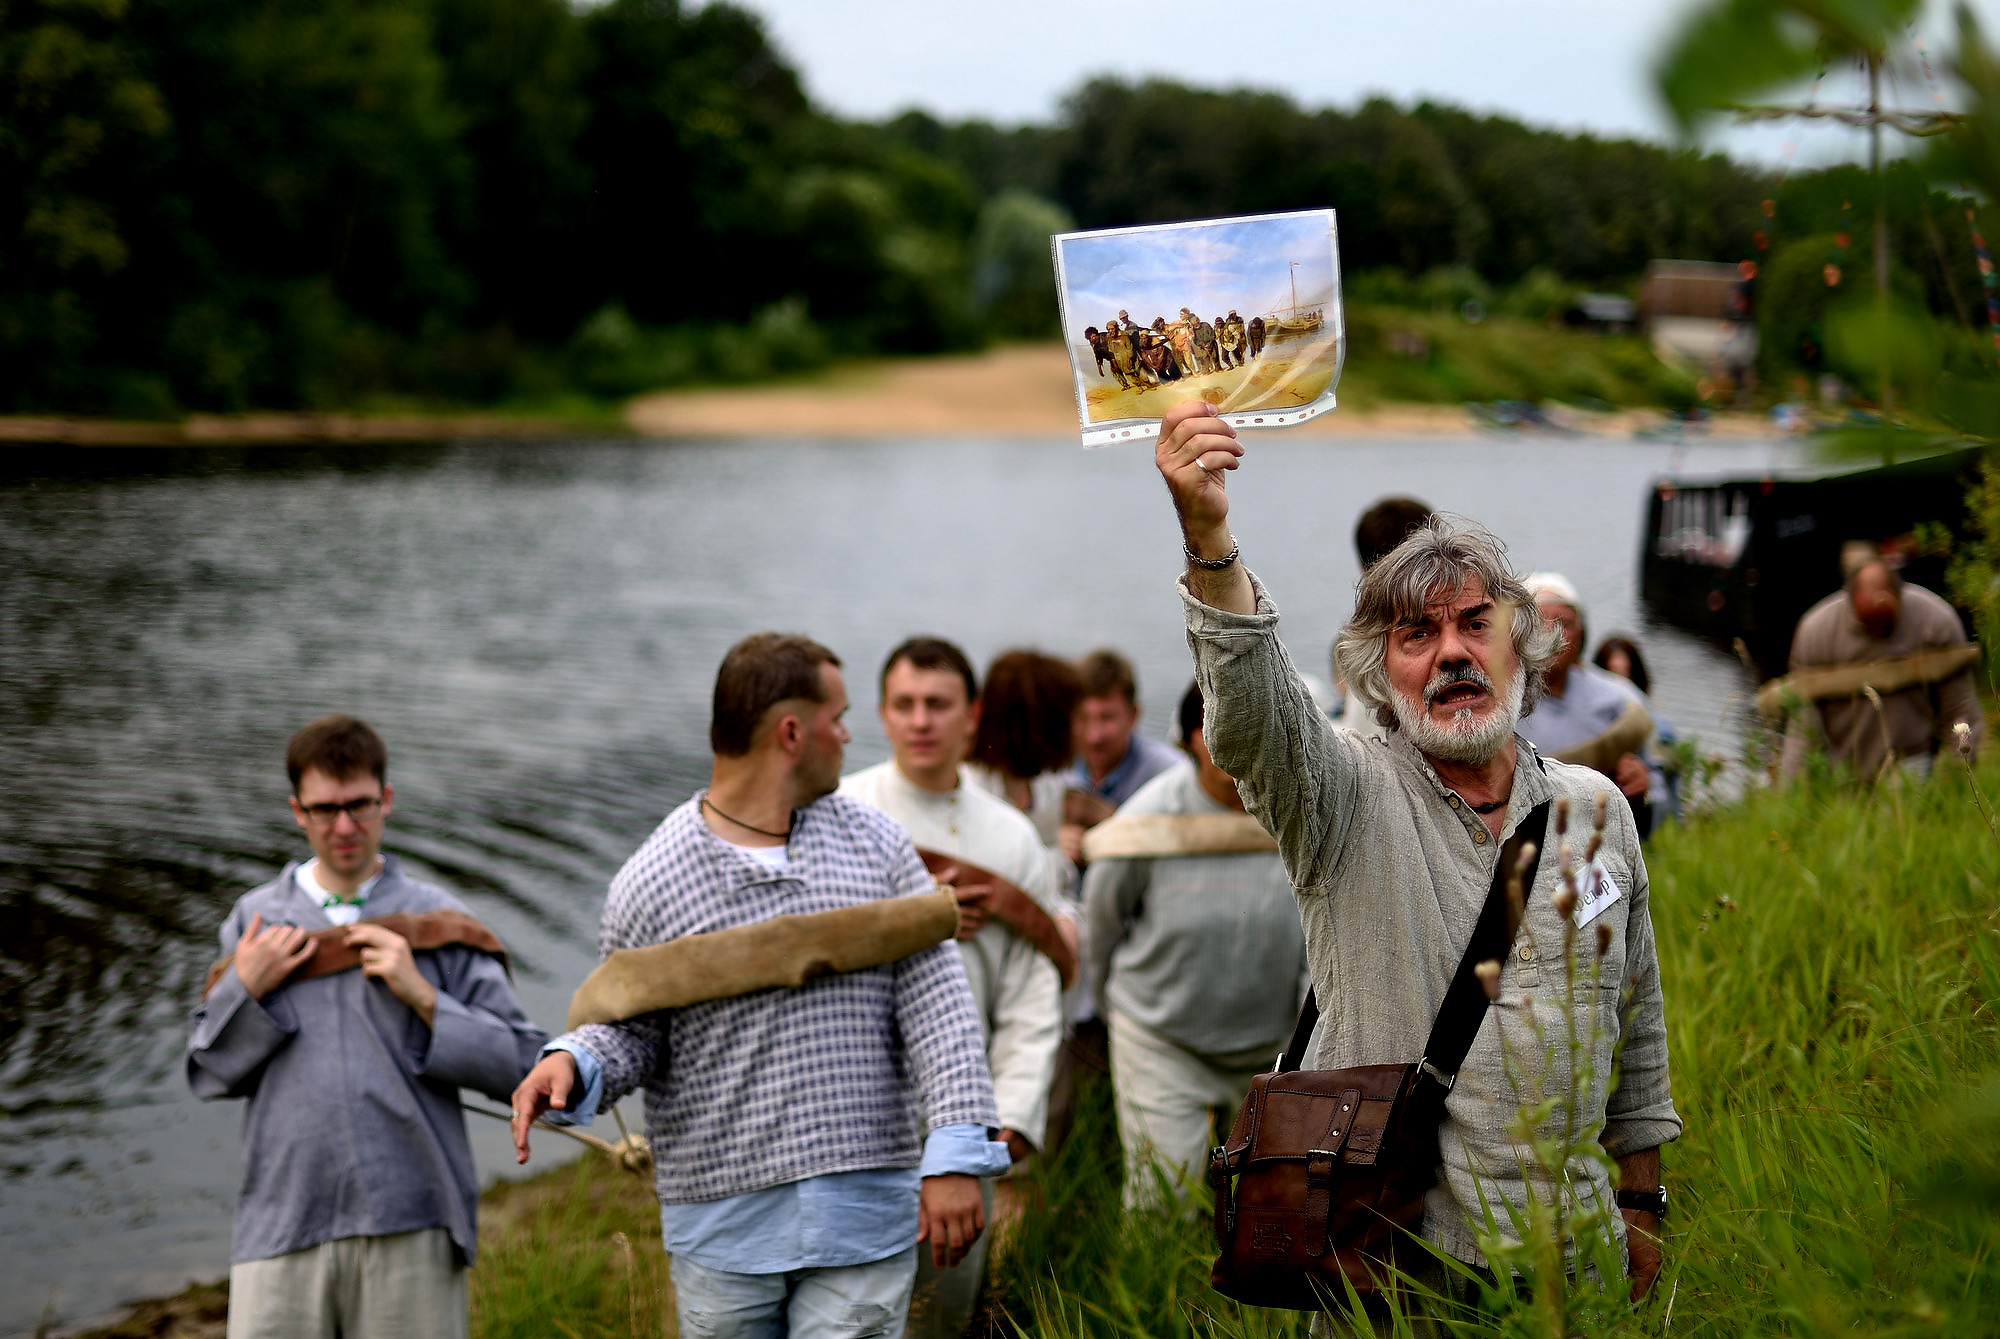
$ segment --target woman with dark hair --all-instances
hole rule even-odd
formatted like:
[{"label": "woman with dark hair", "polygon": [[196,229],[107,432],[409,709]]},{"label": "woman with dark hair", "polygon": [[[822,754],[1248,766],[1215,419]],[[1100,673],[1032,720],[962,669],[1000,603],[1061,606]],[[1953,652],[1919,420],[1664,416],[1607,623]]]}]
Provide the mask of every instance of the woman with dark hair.
[{"label": "woman with dark hair", "polygon": [[1650,694],[1649,674],[1639,649],[1633,641],[1623,636],[1613,636],[1605,639],[1599,646],[1593,658],[1593,665],[1627,679],[1643,693]]},{"label": "woman with dark hair", "polygon": [[1660,712],[1650,699],[1650,675],[1639,648],[1633,640],[1623,635],[1613,635],[1601,641],[1591,661],[1598,668],[1626,679],[1646,698],[1646,706],[1653,719],[1657,749],[1665,757],[1662,765],[1666,781],[1667,814],[1678,817],[1680,810],[1680,774],[1678,762],[1673,750],[1677,737],[1674,727]]},{"label": "woman with dark hair", "polygon": [[1063,821],[1065,786],[1063,771],[1073,759],[1072,715],[1082,695],[1082,679],[1069,662],[1028,649],[1003,652],[990,665],[981,699],[981,713],[963,775],[968,782],[1005,798],[1030,817],[1061,876],[1057,883],[1066,893],[1075,883],[1075,869],[1060,853],[1057,834]]},{"label": "woman with dark hair", "polygon": [[[981,714],[960,776],[964,782],[1002,796],[1033,821],[1064,907],[1050,908],[1076,962],[1083,962],[1080,919],[1074,902],[1080,873],[1058,844],[1068,786],[1067,771],[1074,757],[1072,720],[1084,693],[1084,679],[1074,664],[1030,649],[1001,652],[988,667],[981,702]],[[1088,984],[1080,979],[1065,993],[1066,1032],[1076,1031],[1059,1053],[1051,1087],[1043,1158],[1052,1161],[1067,1138],[1075,1113],[1075,1068],[1080,1047],[1099,1071],[1105,1070],[1103,1027],[1089,1015]]]}]

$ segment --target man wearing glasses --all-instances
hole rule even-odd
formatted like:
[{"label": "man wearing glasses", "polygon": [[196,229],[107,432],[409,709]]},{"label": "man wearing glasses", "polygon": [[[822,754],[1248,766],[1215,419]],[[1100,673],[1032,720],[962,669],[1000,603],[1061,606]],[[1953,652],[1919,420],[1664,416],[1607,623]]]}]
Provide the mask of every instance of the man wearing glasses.
[{"label": "man wearing glasses", "polygon": [[[195,1013],[186,1063],[190,1086],[202,1099],[245,1098],[243,1181],[235,1214],[228,1335],[376,1339],[384,1335],[464,1336],[467,1332],[466,1269],[473,1259],[478,1186],[457,1092],[466,1086],[506,1101],[546,1039],[522,1012],[495,941],[450,894],[407,877],[379,847],[392,800],[382,739],[365,721],[331,715],[301,729],[287,749],[292,811],[314,854],[239,900],[220,929],[224,960]],[[390,916],[434,947],[413,949],[410,940],[381,921]]]}]

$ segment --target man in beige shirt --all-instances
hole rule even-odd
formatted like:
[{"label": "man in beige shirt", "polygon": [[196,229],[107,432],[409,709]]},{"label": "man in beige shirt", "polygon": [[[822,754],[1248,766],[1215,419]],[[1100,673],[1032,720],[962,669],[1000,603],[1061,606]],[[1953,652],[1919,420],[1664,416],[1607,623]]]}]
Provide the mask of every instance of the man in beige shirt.
[{"label": "man in beige shirt", "polygon": [[[1465,523],[1433,522],[1367,571],[1335,654],[1344,682],[1373,707],[1389,738],[1371,739],[1331,727],[1315,706],[1277,635],[1278,614],[1263,586],[1238,562],[1223,477],[1245,453],[1233,430],[1199,401],[1177,406],[1163,421],[1155,458],[1179,513],[1188,565],[1180,586],[1189,641],[1206,706],[1204,735],[1215,762],[1236,779],[1248,808],[1276,839],[1299,906],[1322,1025],[1318,1069],[1417,1061],[1487,894],[1499,849],[1538,804],[1563,796],[1579,816],[1616,791],[1598,772],[1540,757],[1512,728],[1534,701],[1559,644],[1492,535]],[[1489,1010],[1449,1094],[1440,1131],[1441,1176],[1427,1198],[1423,1233],[1429,1241],[1476,1267],[1485,1263],[1477,1238],[1490,1215],[1505,1232],[1510,1207],[1565,1196],[1575,1214],[1595,1214],[1626,1245],[1636,1293],[1645,1291],[1659,1272],[1660,1147],[1682,1129],[1671,1100],[1663,1006],[1643,856],[1628,806],[1611,802],[1593,895],[1567,921],[1553,908],[1560,860],[1544,858],[1526,898],[1523,923],[1498,977],[1498,1007]],[[1576,1154],[1560,1169],[1543,1168],[1507,1129],[1525,1105],[1578,1088],[1577,1113],[1618,1167],[1617,1191],[1601,1162]],[[1596,983],[1570,996],[1561,957],[1567,924],[1604,945]],[[1560,1038],[1573,1022],[1584,1043],[1576,1054],[1554,1045],[1546,1072],[1529,1028]]]},{"label": "man in beige shirt", "polygon": [[[1810,702],[1793,715],[1784,746],[1780,773],[1789,779],[1801,770],[1815,741],[1823,743],[1829,760],[1866,779],[1879,775],[1890,752],[1902,766],[1926,776],[1938,747],[1954,747],[1953,726],[1966,723],[1975,749],[1984,730],[1971,665],[1938,682],[1917,684],[1881,695],[1879,707],[1862,695]],[[1799,620],[1789,661],[1791,671],[1903,657],[1922,650],[1965,644],[1964,626],[1950,605],[1931,591],[1904,582],[1871,546],[1856,544],[1843,558],[1847,574],[1843,589],[1818,602]]]}]

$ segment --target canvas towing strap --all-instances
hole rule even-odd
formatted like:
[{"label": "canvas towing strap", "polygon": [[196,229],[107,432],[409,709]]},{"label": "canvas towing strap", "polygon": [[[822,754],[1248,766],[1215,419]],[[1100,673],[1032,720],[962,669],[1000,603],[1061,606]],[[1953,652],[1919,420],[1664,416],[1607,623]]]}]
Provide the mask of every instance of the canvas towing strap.
[{"label": "canvas towing strap", "polygon": [[1904,689],[1941,682],[1972,666],[1980,655],[1977,644],[1969,643],[1956,646],[1926,649],[1902,657],[1803,668],[1764,684],[1757,692],[1757,705],[1762,716],[1773,721],[1783,720],[1795,705],[1825,700],[1852,698],[1869,688],[1884,696]]},{"label": "canvas towing strap", "polygon": [[613,951],[586,979],[571,1000],[565,1028],[626,1020],[650,1012],[783,987],[799,987],[818,977],[892,963],[955,937],[959,910],[954,892],[942,889],[932,893],[889,898],[821,912],[779,916],[756,924],[684,936],[657,945]]}]

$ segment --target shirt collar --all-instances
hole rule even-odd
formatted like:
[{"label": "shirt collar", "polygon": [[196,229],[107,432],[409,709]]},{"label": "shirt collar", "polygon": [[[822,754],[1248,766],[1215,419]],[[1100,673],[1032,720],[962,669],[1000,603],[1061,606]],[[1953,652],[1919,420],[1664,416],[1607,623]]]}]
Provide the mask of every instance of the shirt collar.
[{"label": "shirt collar", "polygon": [[681,820],[696,836],[696,849],[703,853],[710,875],[729,891],[779,881],[803,882],[799,867],[806,854],[806,835],[815,820],[814,812],[824,801],[815,801],[792,812],[785,868],[773,870],[711,830],[701,812],[701,802],[708,793],[705,787],[680,810]]},{"label": "shirt collar", "polygon": [[344,899],[330,893],[319,884],[313,872],[317,863],[317,857],[298,864],[294,870],[294,881],[303,894],[324,910],[346,905],[363,906],[373,892],[390,872],[389,858],[383,855],[381,866],[376,873],[362,884],[351,899]]},{"label": "shirt collar", "polygon": [[1135,732],[1128,740],[1127,752],[1117,765],[1106,774],[1102,781],[1093,781],[1090,776],[1088,762],[1078,759],[1078,774],[1085,784],[1084,788],[1101,797],[1106,797],[1119,786],[1138,764],[1140,748],[1139,737]]},{"label": "shirt collar", "polygon": [[[1546,772],[1546,764],[1532,743],[1516,732],[1514,739],[1517,753],[1513,783],[1499,844],[1505,842],[1534,807],[1554,794]],[[1475,825],[1483,829],[1483,822],[1443,781],[1427,758],[1398,731],[1390,731],[1388,738],[1390,747],[1418,770],[1438,797],[1445,802],[1471,831]]]}]

